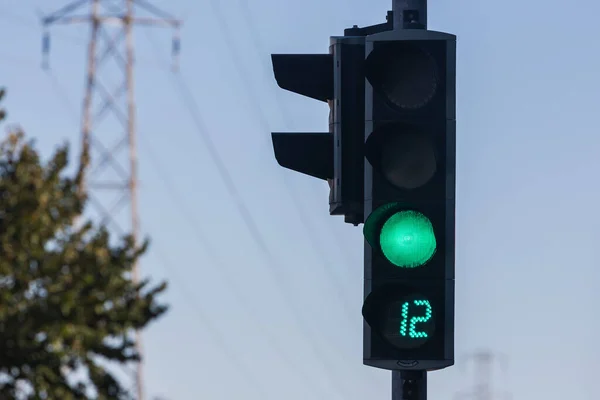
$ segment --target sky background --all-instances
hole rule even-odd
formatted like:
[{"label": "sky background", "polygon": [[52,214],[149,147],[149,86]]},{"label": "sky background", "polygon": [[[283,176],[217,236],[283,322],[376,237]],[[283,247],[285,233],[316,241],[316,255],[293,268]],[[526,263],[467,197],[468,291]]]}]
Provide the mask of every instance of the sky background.
[{"label": "sky background", "polygon": [[[185,20],[182,32],[181,79],[169,72],[171,30],[136,31],[137,54],[136,79],[140,175],[140,210],[144,234],[152,238],[152,247],[142,263],[143,275],[171,281],[166,299],[173,309],[144,334],[146,394],[175,400],[220,399],[390,399],[390,372],[362,366],[362,262],[363,240],[361,230],[328,215],[328,184],[278,167],[272,153],[270,130],[326,131],[328,106],[278,89],[270,71],[270,53],[327,53],[330,37],[355,24],[365,26],[383,22],[391,0],[242,0],[220,1],[163,0],[153,2]],[[599,259],[600,141],[597,128],[600,105],[600,42],[597,31],[598,2],[544,0],[490,2],[477,0],[429,1],[429,28],[458,35],[457,134],[456,366],[430,374],[430,399],[449,400],[472,385],[475,372],[467,356],[477,349],[491,349],[508,360],[506,373],[494,372],[496,391],[512,393],[514,400],[598,399],[599,346]],[[35,10],[53,11],[66,3],[56,0],[0,0],[0,85],[9,87],[6,102],[10,121],[20,123],[45,156],[66,139],[79,149],[79,125],[86,56],[87,26],[53,27],[50,72],[40,69],[41,32]],[[261,240],[248,231],[201,135],[208,134],[259,229]],[[199,129],[182,99],[181,83],[192,93],[205,128]],[[111,146],[109,123],[97,129],[96,135]],[[105,72],[107,83],[119,76]]]}]

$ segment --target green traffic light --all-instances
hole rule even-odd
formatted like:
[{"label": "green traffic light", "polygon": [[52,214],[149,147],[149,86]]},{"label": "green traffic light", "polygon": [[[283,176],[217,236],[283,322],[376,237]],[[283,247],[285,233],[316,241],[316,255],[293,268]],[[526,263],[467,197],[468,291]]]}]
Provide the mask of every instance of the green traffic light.
[{"label": "green traffic light", "polygon": [[410,210],[406,210],[397,212],[387,219],[380,231],[379,240],[381,250],[389,262],[401,268],[414,268],[422,266],[428,262],[433,256],[436,250],[436,240],[432,225],[429,219],[424,215],[418,212]]}]

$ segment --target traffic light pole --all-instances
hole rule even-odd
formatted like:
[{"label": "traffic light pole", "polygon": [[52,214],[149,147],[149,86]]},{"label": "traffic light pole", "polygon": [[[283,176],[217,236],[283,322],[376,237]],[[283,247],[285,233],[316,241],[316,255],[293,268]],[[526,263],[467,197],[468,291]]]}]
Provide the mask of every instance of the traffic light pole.
[{"label": "traffic light pole", "polygon": [[393,0],[393,13],[394,29],[413,29],[418,28],[423,29],[427,29],[427,0]]},{"label": "traffic light pole", "polygon": [[427,400],[427,378],[426,371],[392,371],[392,400]]},{"label": "traffic light pole", "polygon": [[[427,400],[427,371],[417,371],[403,370],[401,371],[392,371],[392,400]],[[427,29],[427,0],[393,0],[393,22],[394,30],[403,29]]]}]

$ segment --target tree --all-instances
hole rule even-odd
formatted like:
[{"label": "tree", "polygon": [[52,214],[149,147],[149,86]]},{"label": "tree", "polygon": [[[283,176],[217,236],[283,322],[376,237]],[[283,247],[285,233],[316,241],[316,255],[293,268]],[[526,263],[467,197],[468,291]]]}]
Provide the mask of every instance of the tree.
[{"label": "tree", "polygon": [[[115,244],[106,229],[89,222],[74,224],[75,220],[80,219],[86,203],[86,196],[82,189],[83,176],[88,165],[88,149],[84,146],[79,167],[73,178],[65,175],[65,169],[68,165],[69,147],[63,144],[47,163],[42,162],[31,141],[26,141],[21,130],[12,130],[0,144],[0,394],[13,399],[131,399],[131,395],[104,366],[106,361],[121,363],[135,362],[140,360],[130,333],[143,329],[166,312],[167,306],[158,303],[157,296],[166,289],[166,282],[151,286],[149,279],[134,285],[131,276],[132,266],[148,248],[148,240],[136,248],[130,235]],[[5,113],[0,112],[0,121]]]}]

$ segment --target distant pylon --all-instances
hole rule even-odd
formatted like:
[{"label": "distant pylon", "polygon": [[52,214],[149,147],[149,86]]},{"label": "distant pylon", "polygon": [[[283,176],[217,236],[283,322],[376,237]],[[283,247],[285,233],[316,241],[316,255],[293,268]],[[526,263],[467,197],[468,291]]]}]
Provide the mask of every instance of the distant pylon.
[{"label": "distant pylon", "polygon": [[472,363],[475,374],[475,382],[472,388],[466,391],[460,392],[455,395],[455,400],[497,400],[501,399],[510,400],[512,397],[508,391],[499,391],[493,388],[493,379],[494,365],[499,365],[502,371],[506,373],[507,367],[506,357],[499,356],[488,350],[481,350],[470,354],[466,359]]},{"label": "distant pylon", "polygon": [[[122,233],[126,232],[132,234],[135,241],[139,240],[140,222],[138,212],[138,181],[136,139],[136,106],[134,92],[134,60],[133,25],[160,25],[175,28],[173,43],[174,68],[177,68],[179,49],[179,29],[181,22],[144,0],[76,0],[41,19],[45,29],[43,43],[44,68],[48,68],[48,57],[50,46],[49,26],[59,24],[86,23],[90,25],[91,35],[87,54],[88,58],[81,133],[82,150],[92,156],[89,172],[84,181],[90,202],[102,219],[101,224],[109,224]],[[135,370],[135,388],[138,400],[144,400],[142,361]],[[130,229],[123,229],[117,218],[118,214],[128,203],[130,210]],[[104,69],[112,58],[118,69],[116,73],[108,74]],[[114,126],[105,126],[100,134],[99,123],[108,120],[109,115],[114,118]],[[137,331],[135,337],[137,350],[142,355],[141,336]],[[134,265],[132,280],[139,283],[139,265]],[[137,7],[149,16],[137,16]],[[87,8],[85,15],[78,14],[83,7]],[[102,76],[101,80],[99,72],[102,66]],[[118,83],[110,82],[116,77]],[[95,161],[93,151],[99,158]]]}]

